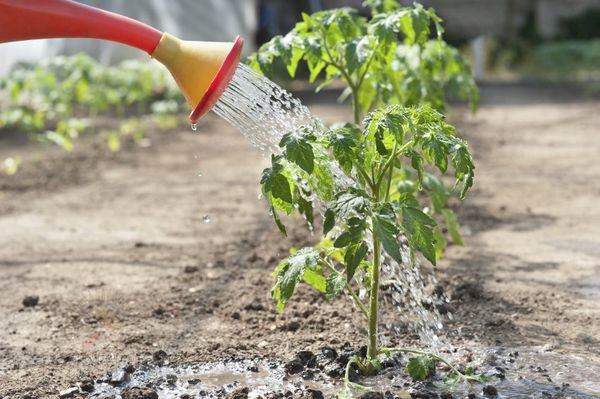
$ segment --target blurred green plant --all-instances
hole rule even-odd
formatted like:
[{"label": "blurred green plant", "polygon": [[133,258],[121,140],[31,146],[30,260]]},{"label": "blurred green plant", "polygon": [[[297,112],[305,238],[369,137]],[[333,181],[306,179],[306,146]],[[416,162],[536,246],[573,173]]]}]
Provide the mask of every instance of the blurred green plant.
[{"label": "blurred green plant", "polygon": [[151,120],[137,120],[150,113],[156,116],[152,121],[157,121],[158,129],[168,129],[177,124],[175,116],[180,110],[182,96],[163,67],[144,61],[129,60],[115,66],[104,66],[84,54],[67,57],[57,57],[39,64],[21,63],[15,66],[12,71],[0,79],[0,128],[10,128],[25,132],[36,139],[54,143],[71,152],[74,147],[74,140],[83,134],[94,131],[92,121],[97,116],[105,114],[127,119],[121,123],[119,129],[109,134],[101,134],[106,140],[108,148],[113,151],[119,151],[122,137],[131,135],[137,143],[143,138],[144,128]]},{"label": "blurred green plant", "polygon": [[600,71],[600,39],[592,40],[572,40],[555,42],[543,44],[537,47],[534,54],[536,64],[545,71],[562,76],[575,77],[578,73],[595,72]]}]

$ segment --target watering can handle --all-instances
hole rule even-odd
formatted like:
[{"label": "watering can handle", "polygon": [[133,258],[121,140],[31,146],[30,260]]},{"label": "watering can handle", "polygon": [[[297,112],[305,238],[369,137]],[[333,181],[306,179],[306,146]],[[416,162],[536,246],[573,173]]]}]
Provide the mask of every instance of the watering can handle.
[{"label": "watering can handle", "polygon": [[34,39],[57,38],[89,38],[113,41],[135,47],[151,55],[160,41],[163,33],[145,24],[127,17],[68,0],[0,0],[0,43]]}]

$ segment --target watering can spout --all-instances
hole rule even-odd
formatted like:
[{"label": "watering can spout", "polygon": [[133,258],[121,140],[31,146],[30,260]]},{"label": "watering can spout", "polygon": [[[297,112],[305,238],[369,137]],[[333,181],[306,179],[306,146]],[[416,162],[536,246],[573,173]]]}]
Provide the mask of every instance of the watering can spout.
[{"label": "watering can spout", "polygon": [[189,118],[193,124],[212,108],[230,82],[237,67],[244,41],[239,37],[232,43],[183,41],[167,33],[161,32],[147,25],[133,19],[68,0],[0,0],[0,43],[24,40],[48,38],[90,38],[113,41],[135,47],[146,52],[166,66],[174,77],[192,110]]},{"label": "watering can spout", "polygon": [[233,43],[220,42],[184,41],[164,32],[158,45],[151,55],[168,68],[185,96],[188,103],[193,110],[189,119],[194,122],[210,110],[215,104],[231,80],[238,64],[243,44],[243,40],[238,36]]}]

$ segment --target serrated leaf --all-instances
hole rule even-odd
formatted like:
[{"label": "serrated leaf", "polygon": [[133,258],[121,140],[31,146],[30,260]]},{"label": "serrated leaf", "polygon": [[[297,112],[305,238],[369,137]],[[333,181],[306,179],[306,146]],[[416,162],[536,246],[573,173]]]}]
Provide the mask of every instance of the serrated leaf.
[{"label": "serrated leaf", "polygon": [[270,211],[275,222],[280,232],[285,236],[287,236],[287,232],[285,226],[282,222],[275,207],[271,206]]},{"label": "serrated leaf", "polygon": [[427,174],[424,179],[424,185],[427,190],[429,196],[431,200],[433,211],[438,215],[446,206],[449,194],[448,190],[440,179],[430,174]]},{"label": "serrated leaf", "polygon": [[457,219],[456,215],[451,209],[447,208],[442,210],[443,215],[445,220],[446,227],[453,241],[457,245],[464,245],[464,244],[460,230],[460,226]]},{"label": "serrated leaf", "polygon": [[302,137],[298,137],[292,133],[287,133],[282,138],[279,144],[280,147],[284,148],[286,158],[297,165],[307,173],[312,174],[314,169],[314,154],[312,146],[309,141]]},{"label": "serrated leaf", "polygon": [[307,222],[309,227],[313,225],[314,221],[313,208],[312,202],[307,200],[298,192],[296,194],[296,201],[298,205],[298,211],[305,216]]},{"label": "serrated leaf", "polygon": [[335,213],[332,209],[328,209],[325,211],[323,229],[323,234],[326,235],[332,230],[335,225]]},{"label": "serrated leaf", "polygon": [[341,294],[344,290],[347,282],[345,275],[335,273],[326,278],[326,295],[327,299],[332,299],[336,297]]},{"label": "serrated leaf", "polygon": [[433,230],[437,223],[430,217],[417,208],[407,207],[402,208],[402,224],[408,239],[411,246],[417,249],[434,265],[436,264],[435,239]]},{"label": "serrated leaf", "polygon": [[308,284],[317,290],[322,293],[326,293],[326,279],[321,273],[311,269],[305,269],[303,277],[304,282]]},{"label": "serrated leaf", "polygon": [[368,251],[368,246],[364,241],[359,244],[353,245],[347,248],[344,258],[344,262],[346,266],[346,277],[347,281],[351,281],[354,276],[357,269],[366,256]]},{"label": "serrated leaf", "polygon": [[397,223],[395,213],[393,207],[390,203],[383,203],[373,214],[373,228],[375,235],[382,244],[386,252],[395,260],[400,264],[402,261],[402,257],[400,251],[400,247],[397,239],[397,235],[400,230]]},{"label": "serrated leaf", "polygon": [[280,199],[289,204],[293,203],[290,185],[287,178],[282,173],[282,166],[277,163],[273,163],[271,167],[263,170],[261,179],[261,183],[263,186],[263,191],[270,194],[275,198]]},{"label": "serrated leaf", "polygon": [[428,356],[423,355],[409,358],[409,360],[405,370],[414,380],[419,381],[424,381],[435,372],[435,364],[433,360]]},{"label": "serrated leaf", "polygon": [[278,309],[282,309],[286,302],[293,294],[296,286],[303,278],[307,269],[313,270],[319,266],[320,260],[319,254],[314,248],[307,247],[299,250],[284,260],[276,269],[276,282],[271,293],[278,304]]}]

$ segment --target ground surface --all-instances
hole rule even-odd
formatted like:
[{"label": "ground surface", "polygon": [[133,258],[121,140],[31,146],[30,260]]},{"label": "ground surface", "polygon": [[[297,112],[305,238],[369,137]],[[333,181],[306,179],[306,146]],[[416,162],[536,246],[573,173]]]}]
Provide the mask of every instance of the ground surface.
[{"label": "ground surface", "polygon": [[[302,290],[298,301],[277,319],[269,296],[270,272],[289,245],[312,239],[299,227],[293,228],[290,239],[280,239],[261,201],[257,182],[265,162],[239,133],[212,117],[194,133],[187,129],[152,137],[153,146],[143,149],[127,149],[116,155],[107,155],[91,144],[83,144],[72,155],[53,150],[43,152],[6,141],[0,146],[0,156],[20,153],[27,160],[18,176],[0,178],[0,397],[51,397],[85,378],[99,376],[116,367],[148,361],[157,350],[164,350],[172,362],[193,362],[236,356],[285,358],[300,349],[362,342],[364,334],[357,314],[343,300],[330,304],[308,290]],[[452,117],[470,143],[477,162],[476,188],[460,212],[467,247],[451,247],[436,274],[451,298],[455,320],[448,325],[462,335],[453,339],[508,346],[548,345],[558,351],[584,354],[593,359],[600,357],[600,177],[599,102],[582,98],[570,89],[517,86],[485,86],[481,109],[475,117],[457,108]],[[344,118],[345,111],[336,106],[316,104],[310,108],[330,122]],[[22,301],[26,295],[39,295],[39,305],[25,308]]]}]

